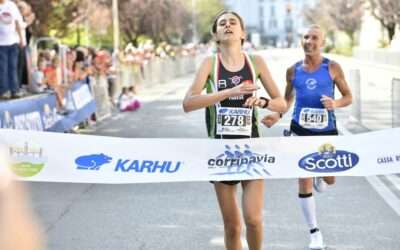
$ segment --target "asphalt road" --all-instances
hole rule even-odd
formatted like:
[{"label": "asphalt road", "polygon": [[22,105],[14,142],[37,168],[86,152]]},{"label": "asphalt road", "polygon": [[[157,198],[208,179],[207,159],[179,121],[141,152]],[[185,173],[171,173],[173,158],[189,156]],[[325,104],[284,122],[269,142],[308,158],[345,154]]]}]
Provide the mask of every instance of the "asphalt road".
[{"label": "asphalt road", "polygon": [[[165,250],[194,250],[223,249],[223,227],[212,185],[206,182],[190,183],[139,184],[121,185],[66,184],[60,183],[28,183],[34,209],[45,230],[48,241],[47,245],[49,250]],[[323,194],[316,194],[319,223],[329,250],[344,250],[395,250],[400,249],[400,213],[389,206],[383,195],[378,193],[367,178],[340,177],[336,185]],[[133,113],[117,114],[92,128],[82,132],[89,134],[135,138],[164,138],[168,137],[181,138],[205,138],[204,110],[186,114],[182,111],[181,102],[186,89],[193,79],[192,75],[150,88],[143,88],[140,97],[144,103],[143,108]],[[267,180],[264,216],[264,249],[279,250],[290,250],[307,249],[308,241],[308,231],[301,214],[297,199],[297,181],[293,179],[286,180]],[[284,73],[292,58],[281,59],[278,55],[266,55],[267,63],[283,91]],[[377,177],[394,196],[390,198],[393,202],[400,202],[399,176],[392,176],[397,181],[397,185],[385,177]],[[263,128],[264,136],[281,136],[283,128],[289,124],[287,118],[272,129]]]}]

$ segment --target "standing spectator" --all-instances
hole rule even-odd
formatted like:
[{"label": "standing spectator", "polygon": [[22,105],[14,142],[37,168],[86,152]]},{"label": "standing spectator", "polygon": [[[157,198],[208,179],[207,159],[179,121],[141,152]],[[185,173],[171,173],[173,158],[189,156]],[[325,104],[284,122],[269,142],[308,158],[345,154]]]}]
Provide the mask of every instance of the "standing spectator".
[{"label": "standing spectator", "polygon": [[[33,23],[36,17],[35,16],[30,5],[24,1],[19,0],[15,2],[19,9],[23,19],[21,26],[24,45],[28,45],[30,40],[31,34],[30,27]],[[19,53],[18,64],[18,75],[19,83],[23,85],[29,85],[30,81],[29,74],[29,65],[31,65],[29,53],[28,46],[20,47]]]},{"label": "standing spectator", "polygon": [[19,90],[19,86],[17,74],[18,56],[18,43],[21,48],[25,46],[22,33],[22,16],[15,3],[9,0],[0,0],[0,99],[17,98],[23,96]]}]

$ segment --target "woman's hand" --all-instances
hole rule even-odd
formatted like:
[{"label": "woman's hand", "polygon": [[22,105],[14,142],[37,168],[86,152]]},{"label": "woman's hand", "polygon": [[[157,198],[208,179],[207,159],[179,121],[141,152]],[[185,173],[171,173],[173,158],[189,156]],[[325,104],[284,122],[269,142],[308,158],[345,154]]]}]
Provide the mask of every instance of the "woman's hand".
[{"label": "woman's hand", "polygon": [[262,108],[266,108],[267,101],[263,99],[252,96],[252,97],[247,98],[247,99],[243,106],[248,107],[258,106],[258,107]]},{"label": "woman's hand", "polygon": [[244,95],[251,94],[259,89],[255,84],[251,84],[244,82],[230,89],[229,90],[229,95],[230,97]]}]

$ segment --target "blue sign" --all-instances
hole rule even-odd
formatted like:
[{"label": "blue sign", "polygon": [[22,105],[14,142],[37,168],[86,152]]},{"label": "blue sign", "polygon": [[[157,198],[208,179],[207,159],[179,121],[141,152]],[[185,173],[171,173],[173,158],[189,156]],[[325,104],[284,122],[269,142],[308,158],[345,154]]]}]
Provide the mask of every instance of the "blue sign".
[{"label": "blue sign", "polygon": [[74,126],[87,119],[96,111],[96,104],[89,90],[87,85],[78,82],[72,85],[71,89],[66,92],[66,99],[68,104],[68,113],[64,115],[59,114],[57,111],[56,97],[54,93],[47,93],[36,95],[30,97],[0,102],[0,128],[7,129],[35,130],[40,131],[47,131],[62,132],[70,130]]}]

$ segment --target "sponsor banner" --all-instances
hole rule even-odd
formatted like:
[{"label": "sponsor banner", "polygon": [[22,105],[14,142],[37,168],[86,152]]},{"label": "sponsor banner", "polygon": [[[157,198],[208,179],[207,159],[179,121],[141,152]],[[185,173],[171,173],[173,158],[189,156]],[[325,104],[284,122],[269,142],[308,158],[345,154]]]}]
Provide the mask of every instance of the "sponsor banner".
[{"label": "sponsor banner", "polygon": [[131,183],[230,180],[293,178],[319,176],[362,176],[400,173],[400,128],[347,136],[299,137],[260,138],[233,140],[191,139],[131,139],[107,137],[17,130],[0,130],[0,143],[7,148],[7,156],[12,162],[11,169],[19,179],[32,181],[93,183]]},{"label": "sponsor banner", "polygon": [[7,129],[45,131],[62,132],[70,129],[77,124],[90,117],[90,115],[96,111],[96,105],[87,85],[80,83],[76,83],[66,94],[67,105],[69,113],[65,115],[61,115],[57,113],[56,98],[54,94],[43,94],[32,96],[32,97],[2,102],[0,104],[0,128]]}]

